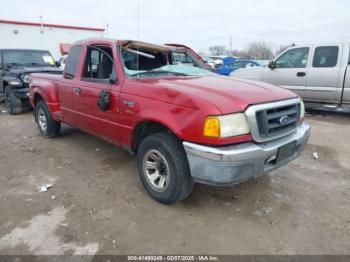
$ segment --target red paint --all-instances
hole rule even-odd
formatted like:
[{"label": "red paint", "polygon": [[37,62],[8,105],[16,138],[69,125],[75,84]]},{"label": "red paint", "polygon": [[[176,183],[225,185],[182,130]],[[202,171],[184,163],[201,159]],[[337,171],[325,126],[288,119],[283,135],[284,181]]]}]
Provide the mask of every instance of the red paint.
[{"label": "red paint", "polygon": [[60,51],[62,55],[65,55],[69,53],[71,46],[71,44],[61,43],[59,44],[60,48]]},{"label": "red paint", "polygon": [[106,29],[98,28],[86,27],[76,26],[62,25],[54,24],[42,23],[44,24],[32,22],[27,22],[8,20],[0,20],[0,24],[9,24],[22,25],[35,26],[39,26],[39,28],[42,24],[45,27],[63,28],[68,29],[75,29],[82,30],[97,31],[104,32],[105,30]]},{"label": "red paint", "polygon": [[[126,78],[120,61],[119,54],[120,42],[106,39],[92,39],[75,43],[82,45],[83,49],[75,78],[71,80],[55,75],[33,74],[30,81],[30,90],[31,104],[35,106],[34,98],[36,94],[41,95],[48,104],[51,112],[55,120],[61,121],[101,137],[115,144],[132,146],[133,131],[138,124],[147,121],[157,122],[167,127],[182,140],[203,144],[222,145],[238,143],[253,140],[250,135],[226,138],[209,138],[202,135],[203,122],[207,116],[243,112],[247,106],[251,105],[296,97],[296,95],[286,90],[267,84],[250,81],[245,81],[218,76],[208,77],[173,77],[151,78],[140,80]],[[111,46],[116,64],[115,70],[119,80],[117,84],[106,84],[81,81],[86,46],[93,44]],[[113,95],[110,109],[106,112],[101,111],[97,106],[98,95],[102,89],[109,89]],[[134,108],[129,107],[122,101],[132,101],[136,103]],[[73,91],[73,87],[81,87],[81,95],[76,95]]]}]

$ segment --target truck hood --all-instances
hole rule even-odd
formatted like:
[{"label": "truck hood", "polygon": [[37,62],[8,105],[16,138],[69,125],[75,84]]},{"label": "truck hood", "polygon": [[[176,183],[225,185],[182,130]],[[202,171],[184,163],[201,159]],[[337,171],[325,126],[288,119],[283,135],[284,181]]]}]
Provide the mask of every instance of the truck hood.
[{"label": "truck hood", "polygon": [[257,80],[259,81],[263,79],[263,72],[267,70],[267,68],[266,66],[262,66],[262,67],[243,68],[236,70],[235,70],[229,74],[231,75],[229,76],[247,79]]},{"label": "truck hood", "polygon": [[[172,103],[173,103],[175,94],[178,96],[184,95],[188,98],[194,99],[198,98],[208,102],[214,106],[223,114],[225,114],[244,111],[249,105],[269,102],[293,98],[297,97],[297,95],[289,91],[276,86],[261,82],[218,76],[204,76],[202,77],[185,77],[153,79],[153,80],[148,79],[142,80],[151,84],[150,81],[154,84],[162,88],[171,93],[172,101],[166,101]],[[156,97],[165,100],[161,93],[163,92],[159,92]],[[177,103],[180,101],[190,101],[187,99],[176,99]],[[185,104],[180,104],[183,106],[190,106]]]}]

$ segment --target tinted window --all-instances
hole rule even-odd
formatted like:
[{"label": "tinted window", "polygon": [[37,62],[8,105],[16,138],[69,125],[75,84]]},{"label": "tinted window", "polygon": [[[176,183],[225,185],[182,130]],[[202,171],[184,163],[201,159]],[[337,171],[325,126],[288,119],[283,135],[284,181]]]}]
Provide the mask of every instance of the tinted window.
[{"label": "tinted window", "polygon": [[198,67],[197,66],[201,67],[197,60],[192,55],[185,52],[182,52],[172,51],[172,58],[173,64],[185,64]]},{"label": "tinted window", "polygon": [[66,65],[65,66],[64,76],[67,78],[74,78],[76,69],[79,59],[82,47],[80,46],[73,46],[70,51],[68,56]]},{"label": "tinted window", "polygon": [[233,69],[240,68],[244,67],[244,62],[236,62],[229,65],[229,67]]},{"label": "tinted window", "polygon": [[84,69],[83,76],[85,80],[92,79],[97,79],[101,80],[105,79],[109,79],[113,71],[113,67],[112,52],[111,48],[107,47],[96,47],[96,49],[92,47],[89,47],[87,53],[84,65]]},{"label": "tinted window", "polygon": [[43,66],[48,67],[46,66],[54,67],[56,66],[53,58],[49,52],[48,51],[32,50],[3,50],[3,56],[4,64],[7,66],[19,66],[23,65],[28,66]]},{"label": "tinted window", "polygon": [[317,47],[315,50],[315,52],[313,60],[313,67],[332,67],[336,66],[338,58],[338,46],[327,46],[323,47]]},{"label": "tinted window", "polygon": [[289,50],[280,56],[275,62],[277,68],[305,68],[307,64],[308,56],[309,52],[309,48],[297,48]]}]

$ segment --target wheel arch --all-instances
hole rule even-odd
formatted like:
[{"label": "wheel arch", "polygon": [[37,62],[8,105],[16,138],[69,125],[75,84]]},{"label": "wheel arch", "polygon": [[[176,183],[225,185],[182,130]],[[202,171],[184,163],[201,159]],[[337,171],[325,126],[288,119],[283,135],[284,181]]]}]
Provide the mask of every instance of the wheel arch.
[{"label": "wheel arch", "polygon": [[132,134],[132,142],[131,147],[132,145],[132,151],[136,153],[139,146],[142,141],[149,136],[153,134],[160,133],[170,133],[175,135],[176,136],[175,132],[167,125],[160,121],[156,120],[143,120],[136,124]]}]

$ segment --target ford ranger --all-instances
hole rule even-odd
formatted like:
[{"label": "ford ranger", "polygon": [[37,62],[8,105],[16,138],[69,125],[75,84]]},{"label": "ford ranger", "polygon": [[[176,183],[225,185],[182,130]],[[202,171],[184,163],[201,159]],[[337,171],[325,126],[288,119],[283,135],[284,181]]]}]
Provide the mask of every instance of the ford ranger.
[{"label": "ford ranger", "polygon": [[310,132],[310,126],[304,122],[304,106],[302,100],[292,92],[272,85],[258,82],[233,79],[219,76],[205,69],[174,62],[170,47],[134,41],[119,41],[107,39],[90,39],[77,42],[71,48],[63,75],[33,74],[30,78],[30,101],[35,110],[35,119],[42,136],[53,137],[60,133],[61,122],[67,124],[102,138],[125,149],[130,153],[137,155],[138,172],[142,183],[148,193],[156,200],[162,203],[173,203],[189,196],[195,182],[213,185],[232,185],[258,177],[284,165],[300,155],[307,143]]}]

